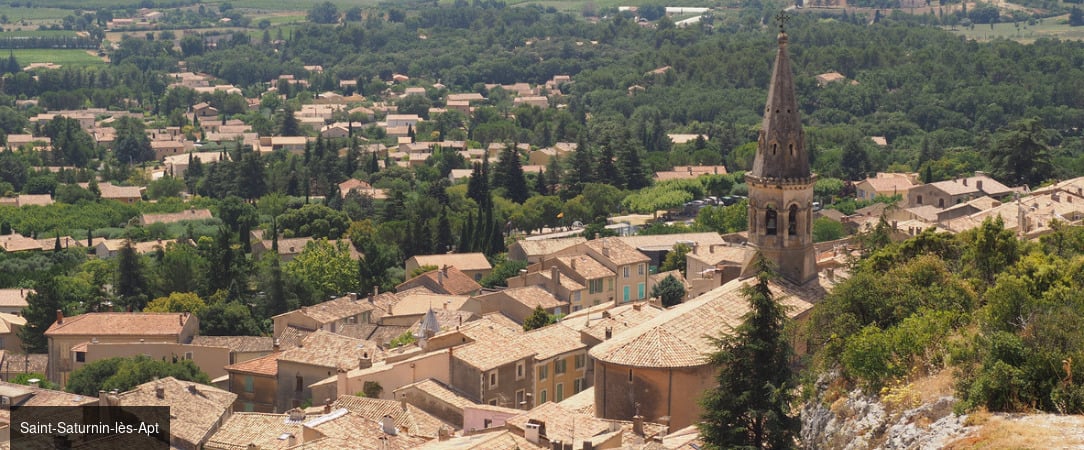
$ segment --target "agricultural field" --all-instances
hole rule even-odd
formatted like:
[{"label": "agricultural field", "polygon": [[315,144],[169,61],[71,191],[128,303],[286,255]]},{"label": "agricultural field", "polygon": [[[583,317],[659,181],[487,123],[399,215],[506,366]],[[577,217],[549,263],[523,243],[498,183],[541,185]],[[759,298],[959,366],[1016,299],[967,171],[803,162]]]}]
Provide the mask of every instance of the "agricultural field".
[{"label": "agricultural field", "polygon": [[957,26],[954,32],[967,38],[979,41],[988,41],[998,39],[1008,39],[1024,43],[1030,43],[1041,38],[1055,38],[1063,40],[1084,40],[1084,27],[1069,27],[1068,22],[1068,15],[1063,15],[1043,19],[1040,24],[1030,25],[1024,22],[1018,24],[1008,23],[997,23],[992,26],[988,24],[977,24],[972,28]]},{"label": "agricultural field", "polygon": [[57,8],[41,7],[28,8],[24,7],[14,7],[9,4],[0,4],[0,15],[6,15],[11,24],[16,24],[23,20],[33,21],[46,20],[59,20],[73,13],[73,10]]},{"label": "agricultural field", "polygon": [[87,66],[105,64],[104,60],[92,54],[85,50],[73,49],[17,49],[12,51],[16,59],[20,65],[25,66],[32,63],[51,63],[58,64],[62,66]]},{"label": "agricultural field", "polygon": [[74,37],[77,35],[75,31],[67,30],[40,30],[21,29],[17,30],[6,30],[2,36],[3,38],[24,37]]}]

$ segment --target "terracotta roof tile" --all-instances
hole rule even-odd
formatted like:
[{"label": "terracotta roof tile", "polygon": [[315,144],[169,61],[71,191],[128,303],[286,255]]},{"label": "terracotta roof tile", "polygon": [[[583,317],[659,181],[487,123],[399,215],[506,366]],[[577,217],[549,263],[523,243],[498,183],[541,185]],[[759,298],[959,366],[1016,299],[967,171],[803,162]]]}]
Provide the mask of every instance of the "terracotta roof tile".
[{"label": "terracotta roof tile", "polygon": [[18,307],[23,308],[28,305],[26,299],[30,294],[34,292],[32,289],[18,288],[6,288],[4,289],[0,289],[0,307]]},{"label": "terracotta roof tile", "polygon": [[591,257],[586,255],[577,255],[575,256],[562,256],[555,258],[575,273],[587,280],[610,277],[615,276],[615,273],[598,261]]},{"label": "terracotta roof tile", "polygon": [[581,342],[579,332],[567,327],[556,325],[551,325],[527,332],[519,336],[517,340],[534,353],[536,360],[544,360],[562,354],[587,348],[585,344]]},{"label": "terracotta roof tile", "polygon": [[[741,280],[733,280],[698,297],[675,307],[592,348],[590,353],[593,358],[610,363],[638,367],[696,367],[707,363],[707,355],[715,349],[707,336],[716,336],[739,324],[749,308],[748,303],[740,291],[742,287],[755,280],[748,278]],[[787,283],[773,283],[770,287],[778,300],[789,308],[788,316],[792,318],[809,310],[825,293],[819,286],[796,287]]]},{"label": "terracotta roof tile", "polygon": [[525,254],[529,257],[537,256],[544,257],[565,249],[572,246],[588,241],[582,237],[572,237],[570,238],[540,239],[536,240],[531,239],[519,241],[512,245],[518,245]]},{"label": "terracotta roof tile", "polygon": [[[230,411],[237,395],[214,387],[176,379],[170,377],[145,383],[114,397],[117,405],[124,406],[169,406],[170,435],[196,445],[201,444],[218,425],[220,420]],[[155,394],[158,387],[165,389],[161,399]]]},{"label": "terracotta roof tile", "polygon": [[218,347],[224,347],[236,352],[269,352],[273,350],[273,338],[261,336],[194,336],[191,345]]},{"label": "terracotta roof tile", "polygon": [[280,361],[286,361],[331,368],[356,366],[360,357],[367,354],[374,362],[383,359],[376,345],[370,341],[356,339],[324,331],[319,329],[301,340],[301,346],[283,351],[277,354]]},{"label": "terracotta roof tile", "polygon": [[396,286],[396,291],[401,291],[420,286],[424,286],[438,293],[457,295],[471,294],[480,290],[481,286],[471,278],[455,267],[449,267],[446,269],[437,269],[419,275]]},{"label": "terracotta roof tile", "polygon": [[533,309],[540,306],[544,309],[550,309],[567,305],[567,303],[559,300],[549,292],[537,286],[532,285],[523,287],[511,288],[505,289],[499,292],[511,298],[529,308]]},{"label": "terracotta roof tile", "polygon": [[524,438],[507,430],[488,432],[468,436],[454,437],[445,441],[432,441],[416,448],[420,450],[540,450],[548,448],[531,443]]},{"label": "terracotta roof tile", "polygon": [[506,426],[514,430],[523,431],[527,422],[532,419],[546,423],[547,436],[552,441],[572,442],[576,436],[581,438],[595,436],[610,431],[611,426],[610,422],[589,415],[576,413],[559,404],[551,402],[547,402],[529,411],[506,419]]},{"label": "terracotta roof tile", "polygon": [[333,408],[343,408],[348,410],[356,416],[379,422],[386,415],[390,415],[393,419],[397,428],[405,428],[409,435],[431,438],[437,437],[438,430],[442,427],[448,427],[442,421],[414,406],[395,400],[388,400],[369,398],[347,395],[341,395],[333,404]]},{"label": "terracotta roof tile", "polygon": [[455,407],[461,409],[465,407],[474,405],[475,403],[453,388],[435,379],[430,378],[418,382],[406,385],[396,389],[395,393],[411,388],[415,389]]},{"label": "terracotta roof tile", "polygon": [[442,267],[446,265],[454,267],[462,271],[483,270],[488,270],[493,268],[483,253],[447,253],[445,254],[423,255],[416,255],[411,258],[416,262],[418,267],[425,266],[431,266]]},{"label": "terracotta roof tile", "polygon": [[236,412],[226,421],[207,443],[206,448],[210,449],[231,450],[247,450],[250,443],[266,449],[281,448],[285,446],[283,435],[292,434],[300,441],[302,434],[302,426],[300,422],[290,422],[284,414]]},{"label": "terracotta roof tile", "polygon": [[370,311],[374,309],[373,305],[363,298],[352,300],[349,296],[345,296],[310,306],[302,307],[303,314],[322,324],[330,323]]},{"label": "terracotta roof tile", "polygon": [[[584,245],[592,249],[610,260],[617,265],[623,265],[648,261],[651,259],[645,255],[626,243],[615,237],[608,237],[587,241]],[[604,256],[607,252],[610,256]]]},{"label": "terracotta roof tile", "polygon": [[224,367],[225,371],[232,372],[258,375],[269,376],[277,376],[278,370],[278,363],[277,354],[270,354],[265,356],[229,365]]},{"label": "terracotta roof tile", "polygon": [[184,325],[194,316],[184,313],[112,313],[89,313],[63,319],[63,323],[53,323],[45,333],[47,335],[86,335],[109,336],[178,336],[181,332]]}]

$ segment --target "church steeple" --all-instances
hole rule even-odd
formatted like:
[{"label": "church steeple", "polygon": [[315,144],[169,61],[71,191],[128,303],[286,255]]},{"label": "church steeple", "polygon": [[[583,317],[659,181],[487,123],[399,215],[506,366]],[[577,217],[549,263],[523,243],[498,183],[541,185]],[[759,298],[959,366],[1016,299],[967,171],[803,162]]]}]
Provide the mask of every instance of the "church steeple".
[{"label": "church steeple", "polygon": [[763,256],[774,263],[781,277],[795,284],[802,284],[816,278],[816,262],[811,229],[812,219],[813,185],[816,177],[811,172],[794,87],[793,74],[787,55],[788,38],[783,26],[788,18],[782,13],[776,18],[780,21],[779,46],[774,67],[753,167],[745,176],[749,191],[749,243]]},{"label": "church steeple", "polygon": [[793,74],[787,54],[788,37],[783,28],[786,18],[781,14],[777,18],[780,22],[779,44],[758,142],[758,148],[751,173],[761,178],[804,178],[810,176],[809,158],[806,152],[804,139],[794,87]]}]

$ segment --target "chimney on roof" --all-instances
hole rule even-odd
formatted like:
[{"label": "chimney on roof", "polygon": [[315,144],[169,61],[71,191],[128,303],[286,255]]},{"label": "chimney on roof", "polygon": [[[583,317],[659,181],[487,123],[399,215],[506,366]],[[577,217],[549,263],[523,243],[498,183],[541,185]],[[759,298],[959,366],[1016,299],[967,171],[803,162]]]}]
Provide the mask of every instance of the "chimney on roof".
[{"label": "chimney on roof", "polygon": [[64,315],[61,309],[57,309],[56,312],[56,322],[58,325],[63,324]]},{"label": "chimney on roof", "polygon": [[381,426],[382,430],[385,434],[392,435],[397,435],[398,433],[393,420],[392,416],[385,414],[381,420]]},{"label": "chimney on roof", "polygon": [[347,392],[348,384],[348,379],[347,370],[342,367],[338,367],[336,371],[336,390],[339,395],[343,395]]},{"label": "chimney on roof", "polygon": [[179,317],[179,325],[182,326],[184,325],[185,314],[181,314],[177,317]]},{"label": "chimney on roof", "polygon": [[273,342],[273,352],[279,352],[281,349],[280,343],[279,339],[274,339]]},{"label": "chimney on roof", "polygon": [[553,292],[557,292],[556,287],[560,286],[561,280],[561,276],[559,268],[556,265],[551,268],[551,278],[554,288],[550,290]]},{"label": "chimney on roof", "polygon": [[687,170],[689,175],[692,175],[693,173],[693,167],[691,166],[687,166]]},{"label": "chimney on roof", "polygon": [[363,370],[372,367],[372,361],[367,351],[362,353],[364,354],[359,358],[359,369]]},{"label": "chimney on roof", "polygon": [[437,281],[439,286],[443,286],[444,284],[444,277],[445,271],[441,270],[437,272]]},{"label": "chimney on roof", "polygon": [[164,399],[165,397],[165,391],[164,387],[160,384],[156,384],[155,387],[155,394],[156,398],[160,399]]},{"label": "chimney on roof", "polygon": [[400,406],[402,411],[405,412],[408,410],[407,403],[405,396],[400,400]]},{"label": "chimney on roof", "polygon": [[633,431],[637,436],[644,437],[644,427],[643,423],[644,421],[644,417],[638,414],[633,417]]},{"label": "chimney on roof", "polygon": [[608,340],[612,338],[612,334],[613,332],[612,327],[606,327],[605,330],[605,339],[603,340]]},{"label": "chimney on roof", "polygon": [[576,257],[572,257],[570,263],[571,269],[575,270],[576,268]]},{"label": "chimney on roof", "polygon": [[199,393],[195,384],[189,384],[187,387],[188,392],[192,394],[197,394]]},{"label": "chimney on roof", "polygon": [[325,399],[325,403],[323,409],[323,413],[328,415],[331,411],[332,407],[332,400],[330,397]]},{"label": "chimney on roof", "polygon": [[968,185],[968,181],[966,177],[962,179],[962,182],[965,187],[966,186]]},{"label": "chimney on roof", "polygon": [[287,437],[287,446],[289,447],[293,447],[297,445],[297,438],[293,433],[289,433]]},{"label": "chimney on roof", "polygon": [[640,311],[642,308],[642,303],[636,303],[634,304],[633,305],[633,309],[636,311]]},{"label": "chimney on roof", "polygon": [[357,293],[353,292],[352,292],[348,294],[349,299],[352,301],[357,301]]}]

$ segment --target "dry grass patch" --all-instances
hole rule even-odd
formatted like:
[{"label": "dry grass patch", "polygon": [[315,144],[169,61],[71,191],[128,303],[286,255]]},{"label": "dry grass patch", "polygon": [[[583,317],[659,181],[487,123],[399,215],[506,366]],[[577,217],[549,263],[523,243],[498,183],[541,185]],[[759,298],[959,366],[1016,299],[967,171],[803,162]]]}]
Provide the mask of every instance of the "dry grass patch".
[{"label": "dry grass patch", "polygon": [[979,412],[974,424],[982,426],[977,432],[949,444],[945,448],[951,450],[1035,449],[1084,448],[1084,416],[1058,416],[1046,414],[1008,418],[1003,416],[993,416],[988,413]]}]

